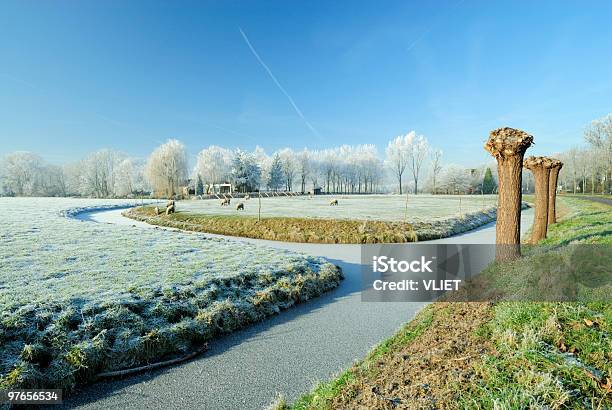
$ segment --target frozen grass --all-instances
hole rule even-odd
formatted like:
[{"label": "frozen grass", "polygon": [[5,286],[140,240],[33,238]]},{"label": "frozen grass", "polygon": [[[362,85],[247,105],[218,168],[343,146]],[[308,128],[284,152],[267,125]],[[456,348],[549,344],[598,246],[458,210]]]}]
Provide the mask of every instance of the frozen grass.
[{"label": "frozen grass", "polygon": [[201,235],[84,222],[63,216],[68,209],[118,205],[125,201],[36,198],[21,199],[0,198],[0,212],[4,217],[0,241],[0,387],[52,387],[70,389],[102,371],[121,369],[158,361],[165,355],[190,351],[218,334],[232,331],[337,286],[341,277],[339,269],[322,259],[233,241],[206,238]]},{"label": "frozen grass", "polygon": [[[310,197],[306,196],[262,198],[262,218],[281,217],[334,219],[369,220],[403,222],[406,215],[406,222],[429,222],[436,219],[446,219],[460,216],[467,213],[471,213],[495,206],[498,198],[494,195],[422,195],[408,195],[408,208],[406,213],[406,195],[327,195]],[[178,208],[182,211],[199,214],[232,216],[237,214],[235,204],[242,201],[245,205],[245,209],[239,213],[244,216],[258,216],[258,198],[254,197],[247,201],[243,199],[234,199],[230,207],[221,207],[219,200],[199,200],[181,201]],[[339,206],[330,206],[329,202],[333,199],[338,199]]]}]

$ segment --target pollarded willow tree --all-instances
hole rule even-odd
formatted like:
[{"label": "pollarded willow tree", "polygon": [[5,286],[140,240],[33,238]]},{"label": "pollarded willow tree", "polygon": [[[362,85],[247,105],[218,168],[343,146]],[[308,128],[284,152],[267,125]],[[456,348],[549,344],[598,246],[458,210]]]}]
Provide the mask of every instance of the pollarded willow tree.
[{"label": "pollarded willow tree", "polygon": [[540,156],[530,156],[524,160],[524,167],[533,173],[535,181],[535,212],[532,230],[531,242],[535,244],[540,240],[546,238],[548,221],[549,187],[549,178],[551,169],[553,165],[553,161],[549,158]]},{"label": "pollarded willow tree", "polygon": [[556,159],[552,159],[552,166],[550,170],[548,190],[548,224],[553,224],[557,222],[556,217],[556,196],[557,190],[558,176],[563,164],[560,160]]},{"label": "pollarded willow tree", "polygon": [[155,149],[148,159],[145,169],[145,175],[151,185],[153,190],[157,196],[165,196],[170,198],[179,193],[181,184],[184,183],[187,177],[187,157],[185,147],[182,143],[175,139],[171,139],[164,144]]},{"label": "pollarded willow tree", "polygon": [[524,153],[533,144],[533,137],[524,131],[507,127],[492,130],[484,147],[497,161],[498,166],[499,192],[496,231],[496,257],[497,261],[510,260],[520,257],[520,222],[522,193],[521,189],[522,181],[522,170]]}]

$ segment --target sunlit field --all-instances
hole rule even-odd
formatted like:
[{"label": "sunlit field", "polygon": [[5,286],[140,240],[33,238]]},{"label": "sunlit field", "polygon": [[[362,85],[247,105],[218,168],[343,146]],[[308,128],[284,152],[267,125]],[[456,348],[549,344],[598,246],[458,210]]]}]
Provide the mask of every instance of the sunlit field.
[{"label": "sunlit field", "polygon": [[[404,221],[405,215],[408,222],[421,222],[447,218],[478,211],[496,205],[497,197],[492,195],[409,195],[407,200],[405,195],[324,195],[311,197],[307,196],[261,198],[261,217],[285,217],[339,219],[374,220],[391,221]],[[181,201],[178,205],[178,211],[212,215],[234,215],[238,213],[250,216],[258,216],[258,198],[254,197],[249,200],[239,199],[233,199],[230,206],[221,206],[219,200],[197,200]],[[244,203],[244,211],[236,211],[236,205],[240,202]],[[330,206],[330,201],[338,199],[338,206]]]},{"label": "sunlit field", "polygon": [[67,209],[126,203],[120,200],[61,199],[50,198],[0,198],[0,214],[11,216],[4,219],[0,235],[0,388],[16,386],[37,386],[70,388],[104,370],[121,369],[156,360],[166,354],[188,350],[219,333],[231,331],[275,313],[301,300],[309,299],[338,284],[340,277],[339,269],[320,258],[308,257],[286,251],[220,239],[207,238],[199,234],[93,223],[67,217],[61,212]]}]

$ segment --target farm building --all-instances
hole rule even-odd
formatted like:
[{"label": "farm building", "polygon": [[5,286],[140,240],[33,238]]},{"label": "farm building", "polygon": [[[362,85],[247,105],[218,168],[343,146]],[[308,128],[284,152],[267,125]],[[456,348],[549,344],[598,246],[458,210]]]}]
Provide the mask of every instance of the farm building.
[{"label": "farm building", "polygon": [[232,194],[234,190],[232,184],[230,183],[223,183],[219,184],[210,184],[206,185],[207,193],[212,194],[216,193],[217,194],[221,194],[225,193]]}]

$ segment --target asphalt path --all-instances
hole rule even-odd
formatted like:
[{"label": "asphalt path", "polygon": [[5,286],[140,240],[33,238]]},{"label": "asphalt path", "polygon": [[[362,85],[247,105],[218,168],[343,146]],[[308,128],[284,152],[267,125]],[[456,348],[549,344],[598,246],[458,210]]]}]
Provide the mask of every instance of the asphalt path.
[{"label": "asphalt path", "polygon": [[[157,409],[260,409],[270,404],[279,392],[291,401],[308,391],[318,382],[329,379],[366,355],[377,343],[393,334],[403,324],[410,320],[427,303],[419,302],[362,302],[360,295],[361,282],[360,245],[332,244],[303,244],[228,237],[228,239],[250,242],[324,257],[342,268],[346,278],[336,289],[308,302],[300,304],[264,321],[212,341],[209,350],[195,359],[181,364],[121,379],[98,382],[84,387],[64,401],[63,408],[104,409],[142,408]],[[111,223],[135,230],[159,228],[121,216],[122,210],[115,209],[81,214],[76,217],[87,223]],[[466,233],[426,243],[466,243],[486,244],[495,243],[495,222]],[[527,231],[533,219],[533,209],[527,209],[522,214],[522,232]]]}]

